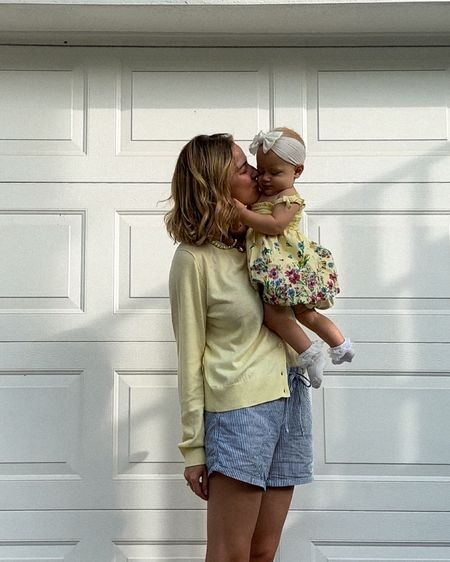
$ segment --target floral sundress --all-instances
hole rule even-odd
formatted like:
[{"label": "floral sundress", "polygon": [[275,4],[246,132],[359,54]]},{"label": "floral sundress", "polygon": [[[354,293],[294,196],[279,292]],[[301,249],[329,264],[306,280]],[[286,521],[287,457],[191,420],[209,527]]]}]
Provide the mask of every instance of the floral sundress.
[{"label": "floral sundress", "polygon": [[333,257],[329,250],[310,240],[299,230],[299,224],[304,206],[304,200],[297,194],[279,197],[273,202],[266,201],[258,202],[251,207],[253,211],[263,214],[272,214],[275,204],[285,204],[289,207],[295,202],[301,206],[281,235],[266,235],[249,228],[246,241],[248,267],[251,282],[255,289],[261,292],[263,301],[269,304],[288,306],[303,304],[309,308],[326,309],[333,305],[333,299],[340,291]]}]

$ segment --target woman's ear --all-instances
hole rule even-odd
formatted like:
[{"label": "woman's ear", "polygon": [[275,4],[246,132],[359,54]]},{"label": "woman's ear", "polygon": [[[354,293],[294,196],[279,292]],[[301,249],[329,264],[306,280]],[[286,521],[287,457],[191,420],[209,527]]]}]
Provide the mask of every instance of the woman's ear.
[{"label": "woman's ear", "polygon": [[301,175],[304,169],[304,166],[302,165],[296,165],[294,169],[294,177],[297,178]]}]

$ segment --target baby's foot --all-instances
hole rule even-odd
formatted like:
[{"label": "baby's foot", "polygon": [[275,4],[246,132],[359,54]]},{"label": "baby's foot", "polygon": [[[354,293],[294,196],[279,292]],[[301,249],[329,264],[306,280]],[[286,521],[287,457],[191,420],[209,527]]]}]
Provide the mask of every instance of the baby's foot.
[{"label": "baby's foot", "polygon": [[312,343],[310,347],[298,356],[299,365],[307,370],[308,375],[312,388],[318,388],[321,386],[323,378],[323,371],[325,364],[325,358],[322,349],[323,342],[319,341],[316,341]]},{"label": "baby's foot", "polygon": [[351,340],[346,338],[343,343],[338,346],[329,349],[329,354],[334,365],[341,364],[344,362],[351,362],[355,354]]},{"label": "baby's foot", "polygon": [[323,371],[325,364],[325,357],[322,353],[316,357],[314,361],[307,367],[307,371],[310,382],[312,387],[316,389],[320,387],[322,383],[323,379]]}]

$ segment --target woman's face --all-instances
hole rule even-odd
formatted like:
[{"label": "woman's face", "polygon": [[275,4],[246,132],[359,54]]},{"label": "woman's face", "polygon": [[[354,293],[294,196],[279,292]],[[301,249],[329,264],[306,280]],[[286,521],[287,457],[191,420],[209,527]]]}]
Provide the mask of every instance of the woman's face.
[{"label": "woman's face", "polygon": [[247,162],[247,158],[242,150],[237,144],[232,144],[232,150],[235,168],[231,176],[231,193],[232,197],[237,199],[246,205],[250,205],[256,202],[260,196],[257,180],[257,170]]}]

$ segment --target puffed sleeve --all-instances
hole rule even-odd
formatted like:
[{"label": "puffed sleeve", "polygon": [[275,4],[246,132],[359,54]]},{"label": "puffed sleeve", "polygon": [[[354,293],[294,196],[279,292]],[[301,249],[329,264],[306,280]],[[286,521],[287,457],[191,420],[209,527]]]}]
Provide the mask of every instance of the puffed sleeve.
[{"label": "puffed sleeve", "polygon": [[169,279],[169,287],[173,328],[177,344],[178,366],[178,389],[181,413],[182,433],[182,441],[178,446],[184,457],[186,467],[205,463],[204,442],[204,425],[203,421],[204,407],[203,358],[206,338],[206,286],[195,258],[189,251],[178,249],[175,253],[171,268]]}]

